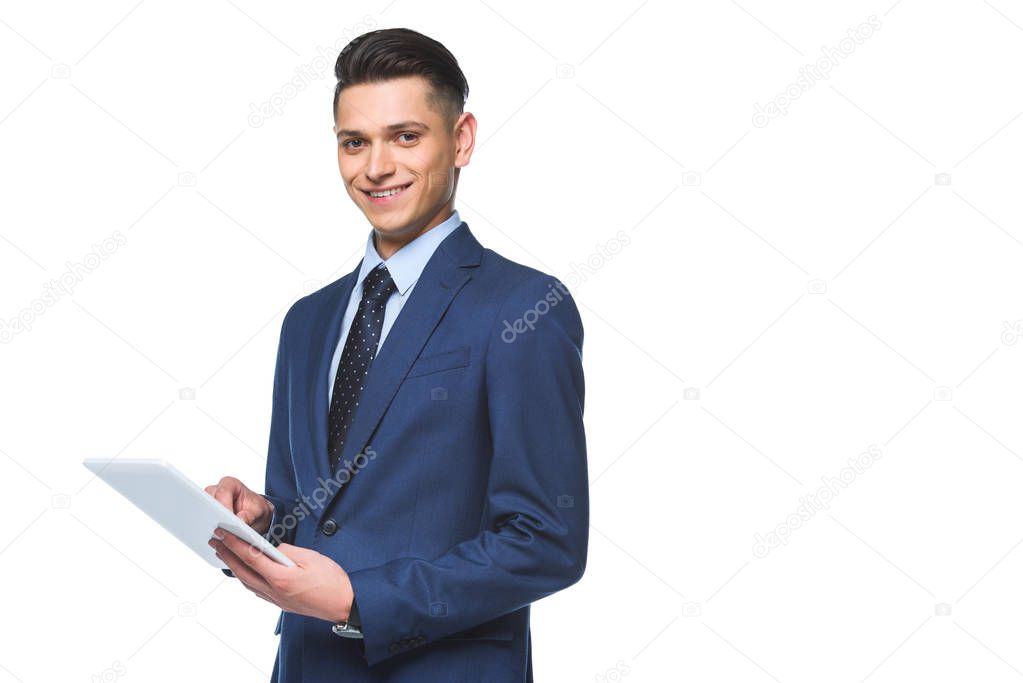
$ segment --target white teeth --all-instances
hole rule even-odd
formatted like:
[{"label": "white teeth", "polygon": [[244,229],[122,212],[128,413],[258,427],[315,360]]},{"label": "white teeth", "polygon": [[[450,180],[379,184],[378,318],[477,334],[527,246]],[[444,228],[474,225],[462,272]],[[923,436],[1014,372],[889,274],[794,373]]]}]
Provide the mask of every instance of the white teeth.
[{"label": "white teeth", "polygon": [[380,192],[369,192],[370,196],[376,198],[391,196],[400,192],[407,188],[407,185],[402,187],[396,188],[388,191]]}]

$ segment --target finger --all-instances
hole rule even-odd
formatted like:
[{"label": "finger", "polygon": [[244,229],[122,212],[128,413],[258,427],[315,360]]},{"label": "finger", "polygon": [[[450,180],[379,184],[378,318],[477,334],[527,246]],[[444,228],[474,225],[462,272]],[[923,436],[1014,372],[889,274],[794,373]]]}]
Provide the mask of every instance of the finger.
[{"label": "finger", "polygon": [[252,522],[254,518],[254,514],[250,510],[246,509],[242,509],[235,514],[246,524],[251,526]]},{"label": "finger", "polygon": [[250,586],[243,583],[243,587],[250,592],[255,595],[271,603],[276,604],[273,598],[267,594]]},{"label": "finger", "polygon": [[253,570],[220,541],[213,539],[208,543],[217,550],[217,555],[229,568],[234,574],[247,588],[268,594],[273,593],[272,589],[265,579]]},{"label": "finger", "polygon": [[230,480],[225,478],[215,487],[214,498],[229,510],[234,512],[235,508],[234,504],[235,496]]},{"label": "finger", "polygon": [[222,504],[223,504],[230,509],[230,505],[225,503],[220,493],[221,489],[220,484],[213,484],[205,487],[204,491],[209,495]]},{"label": "finger", "polygon": [[284,567],[268,557],[259,549],[224,529],[225,533],[222,543],[253,571],[267,581],[279,578]]},{"label": "finger", "polygon": [[217,556],[231,569],[235,576],[243,585],[247,589],[254,592],[261,592],[265,594],[272,592],[271,587],[257,574],[250,569],[236,556],[224,547],[221,547],[217,552]]},{"label": "finger", "polygon": [[265,594],[261,592],[246,586],[247,589],[257,596],[266,601],[276,606],[280,607],[272,598]]},{"label": "finger", "polygon": [[290,559],[298,566],[305,566],[305,562],[306,558],[312,555],[319,555],[316,551],[286,543],[281,543],[276,546],[277,550]]}]

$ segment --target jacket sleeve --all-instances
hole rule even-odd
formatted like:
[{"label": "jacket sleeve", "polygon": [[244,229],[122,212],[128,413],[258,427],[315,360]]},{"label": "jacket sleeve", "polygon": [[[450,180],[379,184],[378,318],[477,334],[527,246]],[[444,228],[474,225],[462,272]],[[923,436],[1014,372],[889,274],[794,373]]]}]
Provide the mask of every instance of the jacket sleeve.
[{"label": "jacket sleeve", "polygon": [[492,462],[487,488],[487,503],[480,534],[460,543],[435,559],[399,558],[379,566],[353,571],[349,575],[358,602],[367,663],[372,665],[409,648],[420,646],[507,614],[577,582],[585,570],[589,522],[587,461],[583,422],[584,382],[582,363],[583,328],[576,305],[565,287],[553,277],[534,275],[514,288],[499,308],[485,354],[486,394],[492,443]]},{"label": "jacket sleeve", "polygon": [[[272,410],[266,471],[264,496],[274,507],[271,523],[264,537],[275,546],[282,542],[293,543],[296,520],[287,518],[287,505],[289,498],[297,500],[297,489],[294,480],[290,448],[289,423],[289,400],[286,340],[289,311],[282,324],[277,354],[272,399]],[[235,575],[228,569],[222,569],[223,573],[231,578]]]},{"label": "jacket sleeve", "polygon": [[281,543],[293,544],[298,520],[289,511],[289,504],[294,505],[298,500],[298,491],[295,479],[291,448],[290,407],[291,396],[287,346],[288,323],[294,307],[286,314],[282,325],[278,347],[273,388],[271,421],[265,477],[265,498],[274,505],[273,517],[266,536],[275,546]]}]

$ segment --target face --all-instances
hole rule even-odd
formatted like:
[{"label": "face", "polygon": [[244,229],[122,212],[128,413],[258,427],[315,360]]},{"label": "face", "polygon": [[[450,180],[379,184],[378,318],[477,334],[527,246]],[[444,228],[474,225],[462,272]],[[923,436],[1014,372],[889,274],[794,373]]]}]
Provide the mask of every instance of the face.
[{"label": "face", "polygon": [[[453,209],[458,170],[469,163],[475,137],[476,121],[471,113],[465,112],[451,125],[428,103],[429,83],[419,76],[353,86],[344,89],[339,96],[334,129],[338,142],[338,164],[347,193],[375,228],[378,250],[384,258],[402,245],[448,218]],[[395,189],[396,193],[378,197],[370,194]]]}]

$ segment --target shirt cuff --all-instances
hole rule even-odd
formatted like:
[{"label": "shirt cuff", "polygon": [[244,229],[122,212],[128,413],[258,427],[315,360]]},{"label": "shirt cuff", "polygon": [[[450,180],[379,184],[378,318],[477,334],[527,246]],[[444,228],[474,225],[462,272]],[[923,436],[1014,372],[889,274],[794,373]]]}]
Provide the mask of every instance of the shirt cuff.
[{"label": "shirt cuff", "polygon": [[353,601],[351,607],[350,614],[347,622],[350,626],[362,629],[361,628],[361,621],[358,612],[356,601],[353,596]]},{"label": "shirt cuff", "polygon": [[279,517],[277,507],[272,501],[264,496],[264,498],[272,507],[272,511],[271,520],[266,533],[262,535],[274,546],[276,547],[282,540],[272,535],[273,531],[279,522],[278,517]]}]

